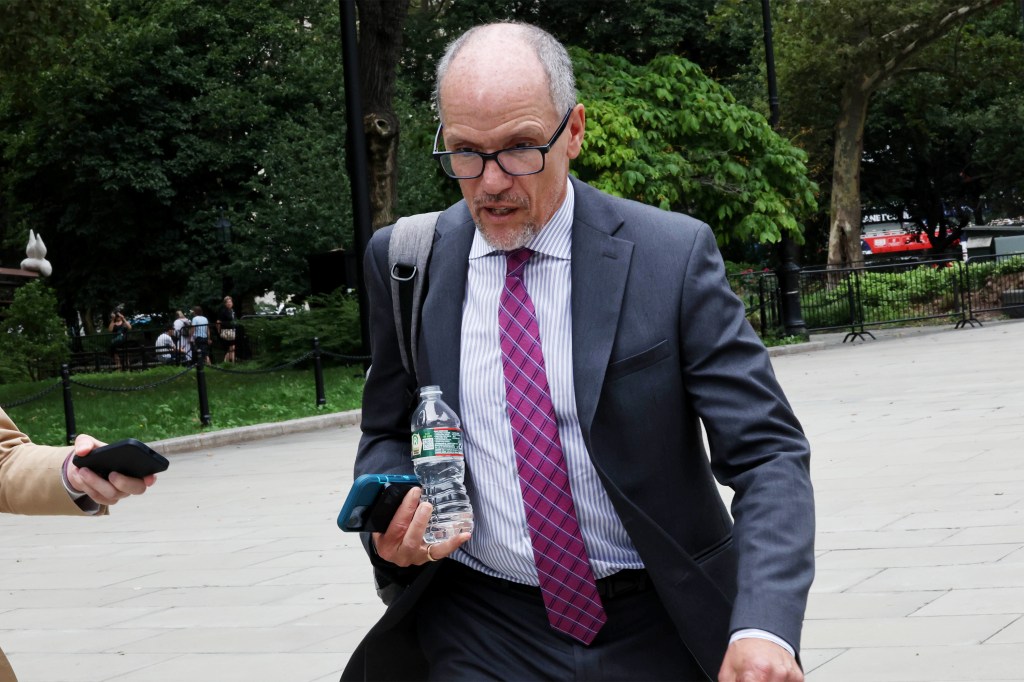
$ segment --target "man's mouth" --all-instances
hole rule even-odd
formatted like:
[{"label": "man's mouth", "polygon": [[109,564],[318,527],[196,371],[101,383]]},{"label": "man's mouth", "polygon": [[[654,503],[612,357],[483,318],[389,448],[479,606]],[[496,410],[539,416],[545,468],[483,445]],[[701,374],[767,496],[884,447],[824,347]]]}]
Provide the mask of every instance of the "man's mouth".
[{"label": "man's mouth", "polygon": [[498,219],[506,218],[510,216],[520,209],[528,209],[529,203],[526,198],[510,194],[501,194],[491,195],[489,194],[480,196],[475,199],[474,203],[480,213]]}]

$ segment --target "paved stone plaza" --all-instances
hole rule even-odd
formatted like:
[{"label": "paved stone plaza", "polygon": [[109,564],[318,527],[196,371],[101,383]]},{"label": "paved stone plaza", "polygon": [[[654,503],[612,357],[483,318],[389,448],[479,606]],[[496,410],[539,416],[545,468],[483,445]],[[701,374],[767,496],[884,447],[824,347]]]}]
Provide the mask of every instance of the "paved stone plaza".
[{"label": "paved stone plaza", "polygon": [[[833,336],[808,347],[816,350],[775,356],[776,371],[811,439],[818,511],[818,568],[804,633],[803,658],[811,681],[882,681],[1024,680],[1024,322],[1007,322],[973,329],[879,334],[879,340],[842,345]],[[383,609],[372,590],[368,564],[356,537],[339,531],[334,522],[350,482],[358,428],[334,426],[234,444],[199,443],[196,451],[170,455],[172,466],[143,498],[127,501],[105,519],[0,516],[0,640],[22,682],[232,682],[321,682],[337,680],[351,650]],[[178,440],[168,451],[189,449]]]}]

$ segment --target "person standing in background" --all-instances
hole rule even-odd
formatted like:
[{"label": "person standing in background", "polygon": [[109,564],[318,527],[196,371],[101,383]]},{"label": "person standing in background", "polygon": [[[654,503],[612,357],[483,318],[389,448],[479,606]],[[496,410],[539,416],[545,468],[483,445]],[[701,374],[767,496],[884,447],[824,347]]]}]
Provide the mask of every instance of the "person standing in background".
[{"label": "person standing in background", "polygon": [[212,341],[210,337],[209,322],[208,318],[203,314],[203,310],[201,306],[197,305],[192,308],[193,316],[191,320],[191,335],[193,352],[200,354],[205,357],[205,363],[211,366],[212,362],[210,357]]},{"label": "person standing in background", "polygon": [[112,334],[111,341],[111,350],[116,370],[120,370],[128,364],[128,349],[129,333],[132,328],[120,309],[116,309],[111,314],[111,320],[108,326],[108,331]]},{"label": "person standing in background", "polygon": [[191,324],[189,319],[180,309],[175,311],[176,317],[173,323],[174,334],[181,363],[186,365],[191,362],[192,353],[191,332]]},{"label": "person standing in background", "polygon": [[225,344],[227,349],[224,358],[224,362],[229,362],[233,363],[235,360],[236,338],[236,332],[235,313],[233,309],[233,300],[231,296],[225,296],[223,300],[223,304],[218,314],[216,325],[218,336]]}]

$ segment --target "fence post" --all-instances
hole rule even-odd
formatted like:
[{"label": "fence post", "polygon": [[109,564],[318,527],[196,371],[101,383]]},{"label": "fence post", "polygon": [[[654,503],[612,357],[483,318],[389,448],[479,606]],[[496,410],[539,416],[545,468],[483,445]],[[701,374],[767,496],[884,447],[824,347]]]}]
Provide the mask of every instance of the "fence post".
[{"label": "fence post", "polygon": [[[961,305],[963,309],[962,318],[955,326],[956,329],[965,328],[968,324],[972,329],[975,324],[982,327],[982,323],[973,315],[972,286],[970,272],[970,260],[966,253],[966,247],[960,270],[962,283],[961,284]],[[966,299],[966,305],[964,309],[964,299]]]},{"label": "fence post", "polygon": [[759,306],[760,328],[760,332],[762,339],[767,335],[765,294],[764,273],[759,273],[758,278],[758,296]]},{"label": "fence post", "polygon": [[316,405],[319,407],[326,405],[326,401],[320,349],[318,338],[314,336],[313,343],[313,354],[316,391]]},{"label": "fence post", "polygon": [[61,366],[61,374],[63,401],[65,419],[66,441],[67,445],[72,445],[77,435],[76,430],[76,423],[71,391],[70,372],[68,364],[64,363]]},{"label": "fence post", "polygon": [[[850,310],[850,318],[851,332],[844,337],[843,343],[857,339],[865,340],[868,335],[873,339],[876,337],[870,332],[865,330],[865,326],[861,291],[860,280],[861,268],[856,268],[851,271],[850,276],[847,280],[847,287]],[[849,286],[850,279],[854,280],[854,287]],[[853,290],[856,287],[856,295]]]},{"label": "fence post", "polygon": [[205,372],[205,350],[204,345],[205,339],[201,339],[201,342],[195,346],[196,358],[197,383],[199,399],[199,414],[202,426],[209,426],[212,422],[208,400]]}]

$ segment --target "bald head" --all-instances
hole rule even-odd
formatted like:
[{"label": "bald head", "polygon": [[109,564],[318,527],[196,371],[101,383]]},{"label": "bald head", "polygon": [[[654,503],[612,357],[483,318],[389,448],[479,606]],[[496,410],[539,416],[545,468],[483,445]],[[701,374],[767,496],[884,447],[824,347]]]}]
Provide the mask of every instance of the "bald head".
[{"label": "bald head", "polygon": [[556,111],[565,111],[576,103],[575,79],[570,58],[565,48],[549,33],[532,25],[517,23],[497,23],[474,27],[451,43],[438,64],[435,99],[443,123],[445,119],[445,106],[452,96],[451,88],[445,86],[458,82],[458,97],[484,96],[488,90],[503,88],[511,94],[541,84],[546,89],[550,104]]}]

